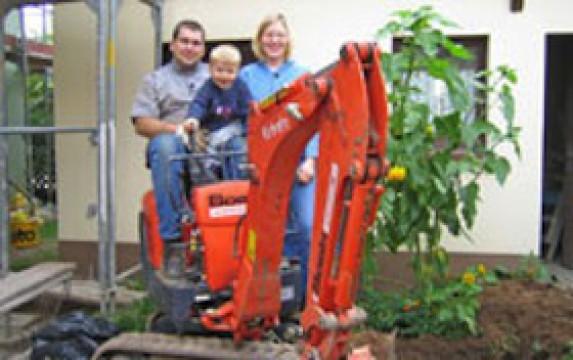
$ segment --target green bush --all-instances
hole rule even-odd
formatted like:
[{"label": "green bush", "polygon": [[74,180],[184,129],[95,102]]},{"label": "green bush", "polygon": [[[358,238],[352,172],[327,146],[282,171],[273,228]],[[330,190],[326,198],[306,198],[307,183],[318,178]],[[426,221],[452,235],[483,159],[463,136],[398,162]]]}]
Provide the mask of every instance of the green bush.
[{"label": "green bush", "polygon": [[479,308],[478,296],[482,291],[485,285],[495,283],[497,280],[492,272],[487,272],[482,265],[470,268],[461,276],[439,284],[423,288],[418,287],[399,293],[382,293],[369,287],[362,293],[361,302],[368,310],[368,327],[387,332],[397,329],[400,336],[416,336],[424,334],[432,334],[445,336],[451,338],[459,338],[469,334],[478,335],[477,315]]}]

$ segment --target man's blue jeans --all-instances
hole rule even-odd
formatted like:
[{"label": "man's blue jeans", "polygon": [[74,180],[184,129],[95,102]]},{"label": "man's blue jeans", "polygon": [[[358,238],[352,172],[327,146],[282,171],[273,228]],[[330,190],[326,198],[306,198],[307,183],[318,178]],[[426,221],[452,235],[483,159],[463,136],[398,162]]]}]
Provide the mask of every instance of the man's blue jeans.
[{"label": "man's blue jeans", "polygon": [[308,263],[314,214],[315,188],[315,178],[305,184],[298,181],[294,182],[291,194],[287,222],[287,229],[284,242],[283,255],[287,257],[298,257],[301,265],[302,288],[303,298],[306,294]]},{"label": "man's blue jeans", "polygon": [[183,209],[183,193],[181,177],[184,167],[184,161],[168,161],[172,156],[184,154],[188,152],[186,147],[180,139],[173,134],[161,134],[152,138],[148,145],[147,152],[149,165],[151,169],[152,179],[153,185],[159,217],[159,231],[163,240],[170,240],[180,238],[181,234],[180,226],[181,214],[181,209]]}]

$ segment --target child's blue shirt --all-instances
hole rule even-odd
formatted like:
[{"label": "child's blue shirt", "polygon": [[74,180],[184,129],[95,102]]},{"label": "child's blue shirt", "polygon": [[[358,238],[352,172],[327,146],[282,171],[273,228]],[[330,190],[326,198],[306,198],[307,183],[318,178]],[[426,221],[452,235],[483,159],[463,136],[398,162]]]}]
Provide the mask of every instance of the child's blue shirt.
[{"label": "child's blue shirt", "polygon": [[212,79],[207,80],[200,90],[189,107],[188,116],[200,120],[201,127],[213,132],[222,128],[231,122],[240,120],[246,130],[246,123],[249,111],[249,103],[252,99],[249,89],[241,79],[237,78],[231,87],[227,89],[222,89],[215,84]]}]

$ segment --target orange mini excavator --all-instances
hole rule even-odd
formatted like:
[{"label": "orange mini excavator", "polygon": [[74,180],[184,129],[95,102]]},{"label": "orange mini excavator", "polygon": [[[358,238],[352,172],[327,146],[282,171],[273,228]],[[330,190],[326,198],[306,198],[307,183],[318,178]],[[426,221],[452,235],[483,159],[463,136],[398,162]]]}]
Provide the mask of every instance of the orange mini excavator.
[{"label": "orange mini excavator", "polygon": [[[354,304],[359,286],[359,275],[367,231],[374,220],[383,188],[379,182],[384,175],[388,112],[384,80],[381,72],[380,53],[376,45],[350,43],[342,46],[339,60],[316,74],[303,76],[260,103],[253,103],[248,123],[248,181],[213,181],[201,180],[202,171],[191,170],[187,206],[188,213],[182,225],[187,264],[186,275],[183,279],[168,279],[159,274],[163,244],[158,231],[158,220],[153,193],[149,191],[144,197],[140,222],[142,261],[149,290],[160,306],[160,313],[151,320],[149,332],[139,334],[125,333],[100,346],[94,359],[114,353],[158,355],[202,359],[242,358],[247,359],[339,359],[345,355],[347,341],[352,327],[366,320],[366,313]],[[282,252],[289,197],[295,171],[305,145],[315,133],[320,134],[315,211],[305,304],[301,304],[300,266],[295,259],[282,259]],[[290,340],[298,333],[297,346],[276,340]],[[189,160],[198,163],[197,155],[191,155]],[[293,316],[302,307],[302,314]]]}]

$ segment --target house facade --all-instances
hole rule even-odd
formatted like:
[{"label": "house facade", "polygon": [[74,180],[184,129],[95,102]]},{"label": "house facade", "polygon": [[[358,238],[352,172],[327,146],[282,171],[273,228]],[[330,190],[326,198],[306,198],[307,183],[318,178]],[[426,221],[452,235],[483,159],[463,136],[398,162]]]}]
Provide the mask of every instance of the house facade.
[{"label": "house facade", "polygon": [[[471,233],[472,243],[464,238],[447,238],[446,245],[464,264],[480,261],[514,263],[521,255],[538,254],[541,248],[542,183],[545,115],[547,111],[546,96],[547,49],[548,37],[573,34],[573,3],[567,0],[525,1],[522,11],[511,11],[512,0],[449,0],[417,1],[361,0],[352,2],[325,0],[304,1],[288,0],[254,0],[247,2],[227,0],[169,0],[164,3],[163,42],[169,42],[173,25],[183,18],[194,18],[203,23],[210,41],[229,41],[250,40],[264,14],[280,11],[288,17],[294,43],[294,58],[314,72],[336,59],[341,44],[346,41],[373,41],[376,33],[389,19],[393,12],[402,9],[412,9],[428,4],[461,27],[447,31],[455,38],[479,38],[486,50],[482,55],[488,68],[492,69],[504,63],[516,69],[519,81],[514,90],[516,101],[516,124],[522,128],[521,139],[522,155],[519,160],[506,148],[513,169],[503,188],[492,179],[483,179],[479,216]],[[144,165],[145,140],[135,135],[129,117],[131,104],[142,76],[153,68],[153,29],[149,7],[137,1],[122,1],[118,20],[119,36],[117,47],[117,158],[116,181],[118,259],[121,265],[137,261],[137,217],[141,196],[150,186],[150,176]],[[93,126],[96,122],[96,17],[82,2],[55,6],[55,49],[54,66],[56,126]],[[85,268],[85,274],[95,274],[97,247],[97,219],[87,215],[97,198],[97,150],[85,135],[68,135],[57,138],[57,165],[60,251],[64,258],[75,260]],[[405,259],[394,257],[387,267],[401,266]],[[569,89],[572,78],[564,77],[562,86]],[[391,43],[387,41],[380,44],[383,50],[390,51]],[[494,111],[492,119],[501,119],[501,115]]]}]

